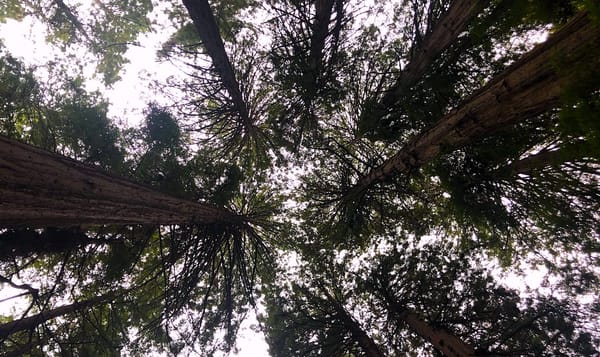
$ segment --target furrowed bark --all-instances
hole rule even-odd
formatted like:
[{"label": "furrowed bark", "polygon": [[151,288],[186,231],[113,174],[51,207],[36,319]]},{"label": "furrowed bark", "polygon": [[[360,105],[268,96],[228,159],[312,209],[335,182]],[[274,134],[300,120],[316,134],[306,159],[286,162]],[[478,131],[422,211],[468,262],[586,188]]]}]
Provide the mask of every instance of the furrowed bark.
[{"label": "furrowed bark", "polygon": [[156,225],[183,224],[242,223],[243,219],[227,210],[210,205],[176,198],[68,158],[39,149],[4,137],[0,137],[0,227],[21,226],[67,226],[87,224],[145,224]]},{"label": "furrowed bark", "polygon": [[[563,71],[559,74],[555,64],[560,63],[563,68],[572,68],[582,61],[590,61],[585,55],[587,49],[600,43],[600,29],[583,14],[579,14],[545,42],[536,47],[504,72],[496,77],[436,123],[414,138],[393,156],[358,180],[355,186],[343,197],[341,201],[347,201],[357,196],[375,184],[399,174],[406,174],[429,162],[439,154],[442,148],[456,149],[467,144],[474,139],[489,135],[501,128],[538,115],[558,106],[561,93],[575,77],[577,71]],[[593,59],[600,63],[599,58]]]},{"label": "furrowed bark", "polygon": [[233,67],[225,50],[223,41],[220,35],[218,27],[212,11],[207,0],[183,0],[183,4],[187,9],[190,16],[203,44],[209,56],[211,57],[213,65],[218,73],[225,88],[229,94],[236,109],[240,116],[242,121],[248,130],[252,127],[247,104],[244,100],[240,89],[240,85],[236,78]]},{"label": "furrowed bark", "polygon": [[443,14],[429,34],[425,36],[421,45],[415,48],[415,52],[410,61],[402,71],[394,84],[384,95],[377,106],[385,110],[400,100],[407,90],[419,81],[439,54],[451,45],[465,29],[472,18],[480,12],[489,0],[455,0],[450,5],[449,9]]},{"label": "furrowed bark", "polygon": [[4,340],[10,335],[20,331],[34,330],[38,326],[54,318],[74,313],[91,307],[109,300],[112,296],[108,295],[94,298],[80,302],[76,302],[68,305],[58,307],[48,311],[38,313],[38,314],[22,318],[18,320],[0,324],[0,340]]}]

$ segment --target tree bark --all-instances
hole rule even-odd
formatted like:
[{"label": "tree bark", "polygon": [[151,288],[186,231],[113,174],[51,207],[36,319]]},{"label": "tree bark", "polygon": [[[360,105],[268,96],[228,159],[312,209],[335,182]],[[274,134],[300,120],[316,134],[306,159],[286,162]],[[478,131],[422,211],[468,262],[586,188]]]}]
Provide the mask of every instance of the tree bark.
[{"label": "tree bark", "polygon": [[389,308],[393,311],[397,319],[407,324],[412,331],[427,341],[437,350],[448,357],[470,357],[475,356],[475,352],[474,348],[459,338],[450,333],[446,330],[432,327],[415,313],[404,307],[399,305],[394,299],[385,292],[383,295]]},{"label": "tree bark", "polygon": [[0,227],[23,226],[69,226],[87,224],[147,224],[151,225],[188,224],[211,224],[215,223],[240,224],[244,222],[243,218],[223,208],[173,197],[68,158],[39,149],[4,137],[0,137]]},{"label": "tree bark", "polygon": [[334,298],[327,290],[324,284],[320,284],[321,289],[327,298],[327,301],[333,306],[336,313],[346,328],[361,348],[367,357],[383,357],[385,356],[376,344],[346,310],[339,301]]},{"label": "tree bark", "polygon": [[236,78],[233,67],[225,50],[223,41],[220,35],[219,29],[209,4],[207,0],[183,0],[183,4],[187,9],[190,16],[204,46],[208,55],[211,57],[213,65],[219,75],[224,86],[230,96],[235,108],[240,116],[243,123],[247,130],[252,129],[252,122],[250,118],[247,104],[243,98],[239,83]]},{"label": "tree bark", "polygon": [[38,313],[38,314],[22,318],[18,320],[0,324],[0,340],[3,340],[12,334],[21,331],[33,330],[38,326],[54,318],[77,312],[104,302],[109,300],[113,295],[109,295],[101,296],[80,302],[76,302],[71,304],[58,307],[48,311]]},{"label": "tree bark", "polygon": [[309,74],[311,77],[311,85],[316,85],[315,81],[322,67],[322,57],[326,39],[329,33],[329,25],[331,20],[331,16],[333,12],[333,7],[336,0],[317,0],[315,4],[315,18],[313,23],[311,24],[312,32],[308,62],[309,66],[309,72],[304,74]]},{"label": "tree bark", "polygon": [[561,92],[577,74],[576,71],[563,71],[559,74],[555,65],[558,59],[564,68],[571,68],[582,62],[591,60],[600,62],[598,58],[586,58],[585,53],[591,47],[600,43],[600,32],[598,26],[591,22],[585,13],[578,15],[545,42],[536,47],[504,72],[496,77],[431,127],[409,141],[407,145],[385,162],[362,177],[344,197],[343,202],[359,195],[373,185],[395,175],[409,173],[434,159],[440,152],[443,147],[455,149],[465,145],[474,139],[491,134],[498,129],[522,120],[536,116],[553,108],[558,104]]},{"label": "tree bark", "polygon": [[359,345],[367,357],[384,357],[384,355],[376,344],[349,314],[342,308],[342,312],[338,310],[338,313],[343,322],[345,327],[350,331],[354,339]]},{"label": "tree bark", "polygon": [[335,0],[317,0],[315,6],[315,19],[312,28],[312,32],[310,48],[309,62],[311,70],[317,71],[320,66],[321,59],[323,50],[325,46],[325,41],[329,32],[329,25],[331,16],[333,11],[333,7]]},{"label": "tree bark", "polygon": [[499,170],[501,174],[507,174],[510,176],[521,174],[530,175],[535,171],[543,169],[550,166],[559,166],[565,163],[578,161],[586,158],[583,147],[586,144],[582,143],[570,143],[553,150],[543,150],[537,153],[512,162],[505,167]]},{"label": "tree bark", "polygon": [[390,89],[383,96],[378,105],[381,109],[385,110],[401,99],[405,92],[417,82],[424,75],[428,68],[438,55],[452,44],[464,30],[471,19],[479,13],[489,0],[455,0],[450,5],[449,9],[444,13],[430,32],[426,35],[421,44],[416,44],[414,47],[413,55],[409,62],[401,72],[399,77]]},{"label": "tree bark", "polygon": [[457,337],[442,329],[433,328],[416,314],[405,310],[400,314],[399,318],[405,322],[411,329],[413,331],[427,341],[435,348],[446,356],[449,357],[468,357],[475,356],[475,351],[472,346],[469,345]]}]

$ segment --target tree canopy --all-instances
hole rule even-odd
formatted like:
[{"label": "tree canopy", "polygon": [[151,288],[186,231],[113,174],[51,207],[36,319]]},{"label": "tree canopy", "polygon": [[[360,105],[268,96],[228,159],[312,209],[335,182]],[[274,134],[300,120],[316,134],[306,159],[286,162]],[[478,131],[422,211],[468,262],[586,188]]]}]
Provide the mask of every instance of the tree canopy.
[{"label": "tree canopy", "polygon": [[[600,6],[589,0],[420,0],[363,2],[350,0],[184,1],[6,1],[0,4],[0,21],[31,19],[45,25],[47,43],[64,53],[64,63],[46,72],[15,57],[0,43],[0,286],[10,288],[0,302],[2,307],[18,302],[11,311],[0,310],[0,353],[10,356],[222,355],[238,352],[237,338],[248,316],[256,316],[255,331],[265,337],[271,356],[550,356],[593,356],[600,350],[598,293],[600,285]],[[137,126],[126,127],[108,111],[112,100],[100,91],[87,91],[85,66],[92,65],[107,86],[117,83],[131,58],[128,49],[139,46],[143,37],[171,31],[157,47],[156,61],[168,61],[180,69],[166,80],[150,83],[157,96],[149,99]],[[517,277],[524,285],[508,284],[507,276]]]}]

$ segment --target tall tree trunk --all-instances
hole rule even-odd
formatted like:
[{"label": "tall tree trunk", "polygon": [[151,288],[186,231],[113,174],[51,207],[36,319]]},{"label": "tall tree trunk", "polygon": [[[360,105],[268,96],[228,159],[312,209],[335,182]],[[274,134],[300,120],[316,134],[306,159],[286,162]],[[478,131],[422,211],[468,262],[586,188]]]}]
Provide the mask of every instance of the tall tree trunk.
[{"label": "tall tree trunk", "polygon": [[335,0],[317,0],[315,4],[315,18],[312,27],[312,32],[309,57],[309,67],[312,73],[318,73],[319,69],[321,65],[323,50],[325,46],[325,41],[329,32],[329,25]]},{"label": "tall tree trunk", "polygon": [[[451,2],[449,9],[442,15],[433,28],[425,37],[421,43],[413,45],[413,55],[409,62],[402,71],[393,86],[388,89],[378,104],[379,108],[386,110],[402,98],[406,91],[416,83],[426,72],[428,68],[438,55],[456,41],[460,33],[462,33],[472,18],[478,14],[489,0],[456,0]],[[375,111],[375,114],[383,111]]]},{"label": "tall tree trunk", "polygon": [[4,137],[0,137],[0,227],[27,225],[32,226],[68,226],[86,224],[193,224],[232,223],[241,224],[243,219],[225,209],[173,197],[125,179],[117,177],[90,166],[82,164],[74,160],[33,147]]},{"label": "tall tree trunk", "polygon": [[340,312],[338,309],[338,314],[343,322],[345,327],[349,330],[351,334],[354,339],[359,345],[367,357],[383,357],[385,356],[381,351],[374,341],[367,334],[355,320],[342,308]]},{"label": "tall tree trunk", "polygon": [[504,173],[513,176],[517,174],[523,174],[530,175],[535,171],[543,169],[550,166],[557,166],[569,162],[573,162],[587,158],[584,152],[585,144],[586,143],[581,142],[577,143],[569,143],[554,150],[543,150],[535,154],[531,155],[519,160],[515,160],[505,167],[499,170],[500,174]]},{"label": "tall tree trunk", "polygon": [[347,201],[359,195],[373,185],[395,175],[407,173],[429,162],[440,153],[441,148],[458,148],[477,138],[492,134],[495,130],[522,120],[533,117],[554,108],[558,103],[561,92],[577,74],[576,71],[563,71],[559,74],[556,67],[557,59],[564,68],[574,67],[581,62],[590,60],[600,62],[598,58],[586,56],[586,50],[600,42],[600,31],[597,25],[591,22],[583,12],[578,15],[542,44],[536,47],[504,72],[496,77],[435,124],[414,138],[402,149],[381,165],[362,177],[342,200]]},{"label": "tall tree trunk", "polygon": [[343,12],[344,0],[317,0],[315,4],[315,18],[313,22],[310,26],[312,32],[310,40],[310,48],[308,62],[308,68],[303,75],[305,78],[305,82],[310,83],[309,87],[314,88],[319,85],[316,81],[323,69],[323,50],[324,52],[327,37],[331,35],[330,27],[331,17],[334,11],[334,4],[337,14],[336,23],[332,31],[335,39],[339,34],[341,25]]},{"label": "tall tree trunk", "polygon": [[320,283],[319,286],[327,298],[327,301],[333,306],[336,313],[341,321],[361,348],[367,357],[381,357],[385,356],[374,341],[371,338],[361,327],[347,311],[341,303],[331,295],[323,283]]},{"label": "tall tree trunk", "polygon": [[457,337],[443,329],[433,328],[416,314],[405,310],[399,316],[411,329],[413,331],[427,341],[435,348],[446,356],[449,357],[466,357],[475,356],[475,349]]},{"label": "tall tree trunk", "polygon": [[395,301],[386,293],[383,294],[387,304],[394,313],[397,319],[407,324],[411,330],[431,344],[434,348],[448,357],[468,357],[475,356],[475,352],[474,348],[459,338],[450,333],[446,330],[432,327],[415,313],[400,305]]},{"label": "tall tree trunk", "polygon": [[0,340],[3,340],[12,334],[21,331],[33,330],[38,326],[52,319],[84,310],[107,301],[111,299],[113,295],[109,294],[103,296],[95,297],[85,301],[77,302],[71,304],[58,307],[48,311],[41,312],[37,314],[6,323],[0,324]]},{"label": "tall tree trunk", "polygon": [[242,122],[247,130],[252,130],[252,122],[250,119],[247,103],[244,101],[239,82],[237,81],[233,67],[225,50],[223,41],[220,34],[215,18],[209,4],[208,0],[183,0],[183,3],[186,7],[201,40],[209,56],[211,57],[213,65],[219,75],[224,86],[231,98],[237,111],[241,118]]}]

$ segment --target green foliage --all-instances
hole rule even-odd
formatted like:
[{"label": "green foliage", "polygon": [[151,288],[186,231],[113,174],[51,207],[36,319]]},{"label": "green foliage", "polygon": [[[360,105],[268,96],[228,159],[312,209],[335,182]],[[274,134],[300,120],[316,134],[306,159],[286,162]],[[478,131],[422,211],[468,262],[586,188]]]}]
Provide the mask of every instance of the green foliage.
[{"label": "green foliage", "polygon": [[22,2],[17,0],[8,0],[0,6],[0,23],[5,23],[7,19],[13,19],[18,21],[22,20],[25,15],[25,9]]},{"label": "green foliage", "polygon": [[600,94],[596,88],[596,84],[600,81],[600,72],[597,59],[600,54],[600,46],[596,44],[587,47],[582,62],[577,66],[566,66],[559,61],[555,64],[560,74],[566,75],[575,73],[572,80],[565,89],[562,94],[561,100],[563,105],[560,112],[559,122],[561,133],[565,138],[584,138],[586,143],[586,154],[596,158],[600,157],[600,126],[598,118],[600,103]]},{"label": "green foliage", "polygon": [[[280,134],[283,144],[294,152],[304,139],[308,145],[322,141],[320,117],[331,115],[337,110],[339,101],[343,98],[345,89],[338,77],[344,66],[350,62],[344,50],[345,34],[343,30],[351,21],[351,16],[345,12],[343,1],[324,2],[320,4],[309,2],[282,1],[271,3],[271,9],[275,15],[270,22],[274,36],[272,47],[268,57],[274,70],[274,82],[277,87],[278,99],[285,106],[271,109],[270,116],[271,124]],[[327,14],[326,20],[320,19]],[[295,21],[289,21],[291,16]]]},{"label": "green foliage", "polygon": [[188,49],[199,46],[201,41],[195,28],[192,22],[190,22],[183,25],[171,36],[169,40],[163,43],[161,50],[159,52],[159,56],[164,57],[168,56],[170,53],[175,51],[175,47],[179,46],[183,48]]},{"label": "green foliage", "polygon": [[83,81],[79,78],[70,78],[60,72],[45,83],[40,83],[31,70],[27,68],[18,60],[8,55],[0,57],[0,75],[3,84],[0,90],[0,134],[15,138],[49,150],[59,152],[88,163],[119,172],[124,172],[124,156],[120,142],[120,134],[107,115],[108,103],[96,93],[87,93],[83,88]]},{"label": "green foliage", "polygon": [[22,63],[6,53],[1,47],[2,51],[2,57],[0,60],[0,75],[2,86],[0,89],[0,107],[2,122],[1,130],[3,135],[15,137],[25,135],[24,131],[32,129],[28,126],[33,120],[29,119],[36,116],[35,105],[40,99],[41,95],[38,84],[30,70],[26,69]]},{"label": "green foliage", "polygon": [[245,12],[251,11],[258,6],[258,2],[254,0],[237,0],[233,1],[225,0],[217,0],[215,1],[211,1],[211,7],[214,9],[215,17],[223,38],[227,41],[234,41],[244,27],[249,25],[241,15]]},{"label": "green foliage", "polygon": [[[556,147],[549,149],[537,148],[544,153],[548,151],[553,155],[545,157],[541,155],[539,160],[517,169],[522,156],[535,157],[530,152],[537,142],[552,142],[559,135],[572,135],[563,132],[555,133],[561,128],[553,125],[549,128],[541,126],[537,123],[525,123],[503,133],[472,144],[465,148],[443,156],[427,169],[428,174],[438,177],[445,196],[438,204],[440,208],[438,219],[455,221],[466,236],[474,232],[485,246],[509,266],[519,254],[519,250],[540,249],[572,249],[576,246],[591,247],[596,236],[596,219],[593,213],[597,206],[598,189],[594,172],[589,165],[598,160],[591,148],[591,141],[579,141],[566,138],[564,142],[556,142]],[[577,171],[590,176],[586,178],[576,173]]]},{"label": "green foliage", "polygon": [[0,22],[4,22],[8,18],[20,20],[27,16],[32,16],[43,22],[48,28],[47,41],[62,47],[63,50],[83,45],[97,60],[97,72],[101,73],[106,84],[114,84],[119,78],[119,71],[127,61],[124,55],[128,47],[134,43],[140,34],[148,31],[152,25],[147,16],[154,9],[151,0],[130,0],[118,2],[97,2],[88,8],[79,4],[75,5],[61,0],[48,2],[28,2],[28,3],[9,1],[0,5]]},{"label": "green foliage", "polygon": [[515,1],[510,1],[510,7],[514,17],[514,22],[519,20],[518,16],[522,16],[525,21],[532,22],[544,23],[556,21],[557,22],[564,22],[575,13],[574,2],[570,0],[551,1],[537,0],[532,1],[523,2]]},{"label": "green foliage", "polygon": [[[337,307],[342,306],[347,314],[358,313],[364,326],[369,326],[365,330],[387,355],[401,355],[414,353],[434,355],[434,348],[402,317],[407,313],[416,314],[430,327],[448,332],[474,347],[477,354],[523,354],[540,355],[553,354],[576,355],[592,352],[594,343],[588,334],[576,330],[575,312],[569,302],[552,299],[534,300],[520,297],[516,292],[496,284],[489,272],[479,267],[483,257],[476,252],[455,251],[453,245],[432,245],[405,237],[390,237],[386,250],[367,256],[355,256],[348,252],[324,252],[313,254],[300,270],[304,286],[289,280],[295,278],[275,279],[268,295],[266,322],[271,354],[275,356],[316,355],[352,355],[365,353],[355,335],[350,334]],[[322,278],[329,282],[325,287]],[[312,266],[310,273],[305,269]]]}]

